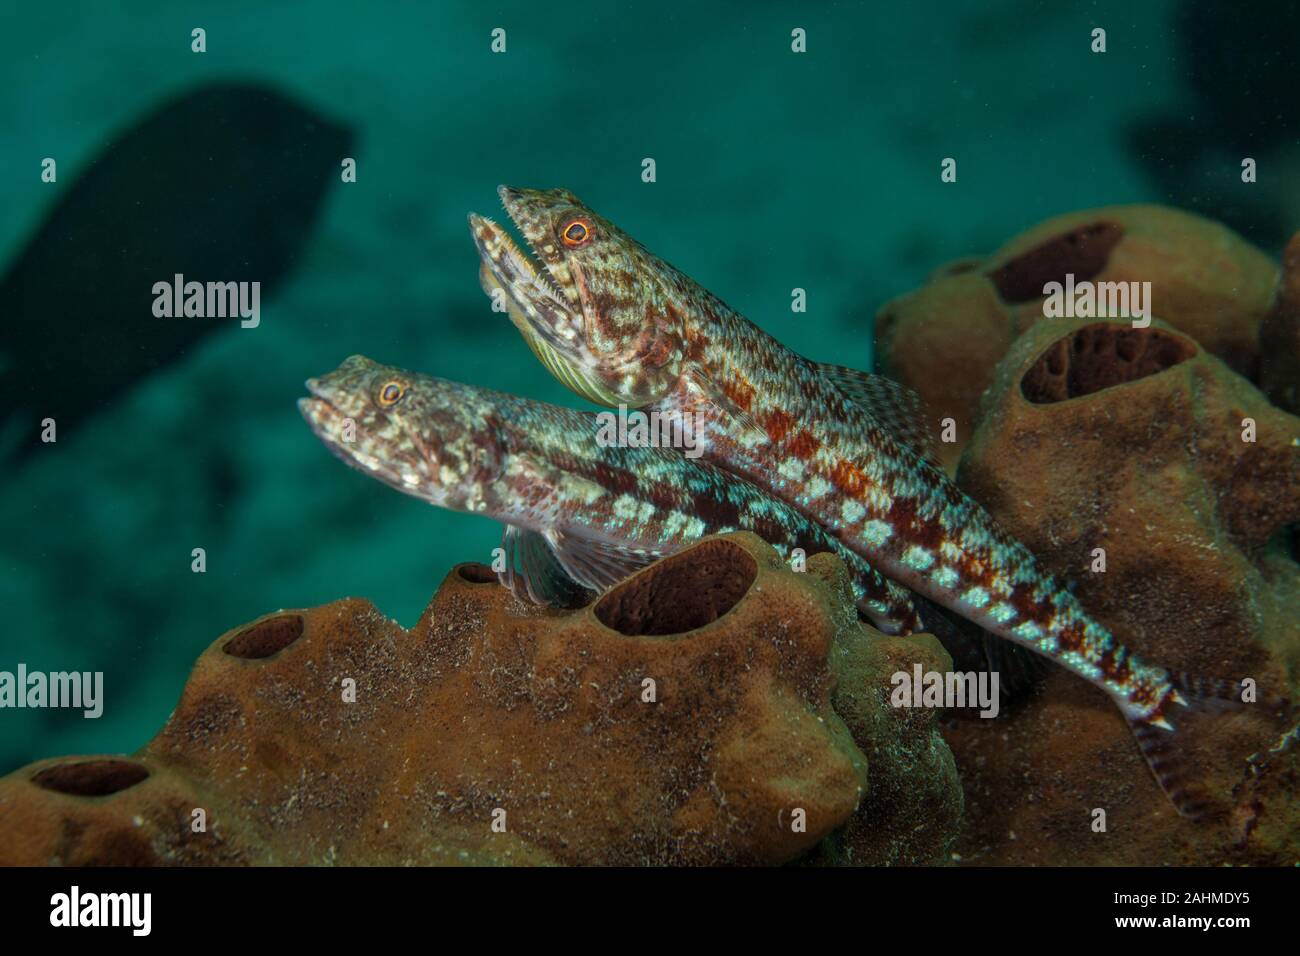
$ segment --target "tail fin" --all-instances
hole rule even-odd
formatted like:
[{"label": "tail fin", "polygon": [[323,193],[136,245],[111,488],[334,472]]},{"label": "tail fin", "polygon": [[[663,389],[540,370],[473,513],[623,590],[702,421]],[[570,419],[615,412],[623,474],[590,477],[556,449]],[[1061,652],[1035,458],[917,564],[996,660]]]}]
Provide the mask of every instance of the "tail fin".
[{"label": "tail fin", "polygon": [[1217,678],[1198,677],[1184,672],[1169,675],[1170,681],[1186,700],[1188,706],[1205,710],[1230,710],[1241,706],[1241,683]]},{"label": "tail fin", "polygon": [[1185,764],[1180,755],[1176,729],[1164,730],[1143,719],[1128,718],[1128,722],[1140,750],[1159,786],[1181,816],[1194,820],[1203,819],[1209,808],[1203,794],[1188,786],[1189,775]]},{"label": "tail fin", "polygon": [[[1143,718],[1126,718],[1140,750],[1159,786],[1181,815],[1192,820],[1204,819],[1212,808],[1204,792],[1196,787],[1194,774],[1188,766],[1184,753],[1184,742],[1178,726],[1165,718],[1165,707],[1160,707],[1153,715]],[[1182,673],[1169,676],[1172,688],[1166,700],[1167,704],[1178,704],[1186,712],[1224,713],[1241,707],[1240,685],[1235,682],[1211,678],[1200,678]]]}]

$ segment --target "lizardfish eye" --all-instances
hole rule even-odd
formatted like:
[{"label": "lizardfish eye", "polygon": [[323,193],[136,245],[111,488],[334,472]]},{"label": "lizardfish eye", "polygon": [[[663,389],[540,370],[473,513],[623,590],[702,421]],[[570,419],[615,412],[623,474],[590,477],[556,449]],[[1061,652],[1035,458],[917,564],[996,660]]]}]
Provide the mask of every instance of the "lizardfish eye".
[{"label": "lizardfish eye", "polygon": [[573,220],[566,225],[561,234],[564,243],[571,247],[577,247],[588,241],[591,237],[591,231],[587,223],[582,220]]},{"label": "lizardfish eye", "polygon": [[378,400],[380,405],[386,408],[392,407],[401,399],[405,392],[405,387],[402,383],[395,381],[390,381],[383,385],[379,391],[378,396]]}]

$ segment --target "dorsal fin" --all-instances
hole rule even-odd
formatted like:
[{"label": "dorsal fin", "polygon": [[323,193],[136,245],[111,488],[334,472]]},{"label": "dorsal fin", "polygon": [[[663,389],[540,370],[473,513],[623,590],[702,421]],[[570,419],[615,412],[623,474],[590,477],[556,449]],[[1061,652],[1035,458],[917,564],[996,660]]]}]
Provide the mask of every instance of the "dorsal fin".
[{"label": "dorsal fin", "polygon": [[505,552],[505,571],[498,574],[498,580],[522,600],[528,600],[538,604],[560,607],[582,606],[590,599],[590,593],[567,574],[546,540],[540,533],[507,525],[502,538],[502,546]]},{"label": "dorsal fin", "polygon": [[819,374],[834,384],[848,400],[864,411],[896,440],[933,465],[940,467],[924,401],[916,392],[902,384],[883,376],[832,364],[812,363]]}]

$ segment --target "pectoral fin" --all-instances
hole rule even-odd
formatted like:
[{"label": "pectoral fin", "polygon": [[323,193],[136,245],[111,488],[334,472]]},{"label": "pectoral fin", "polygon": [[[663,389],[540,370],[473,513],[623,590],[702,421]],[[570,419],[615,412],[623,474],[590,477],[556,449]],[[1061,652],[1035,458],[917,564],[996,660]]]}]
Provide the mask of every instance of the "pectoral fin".
[{"label": "pectoral fin", "polygon": [[625,544],[604,539],[583,529],[571,530],[547,532],[547,539],[556,558],[570,578],[595,591],[602,592],[625,579],[636,571],[655,561],[666,552],[629,546]]},{"label": "pectoral fin", "polygon": [[558,607],[575,607],[585,605],[592,595],[567,574],[546,540],[540,533],[507,525],[502,540],[506,561],[506,570],[498,574],[499,581],[514,592],[521,600],[528,600],[534,603]]}]

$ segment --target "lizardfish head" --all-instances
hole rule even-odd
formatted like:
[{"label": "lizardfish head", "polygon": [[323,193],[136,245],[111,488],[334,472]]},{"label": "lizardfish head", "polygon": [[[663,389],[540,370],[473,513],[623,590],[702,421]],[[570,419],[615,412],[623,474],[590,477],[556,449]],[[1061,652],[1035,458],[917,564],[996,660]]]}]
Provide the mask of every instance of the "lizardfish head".
[{"label": "lizardfish head", "polygon": [[502,298],[508,313],[540,360],[568,387],[600,405],[639,407],[658,400],[676,384],[682,372],[682,324],[670,286],[673,271],[626,234],[582,204],[576,196],[564,189],[538,190],[501,186],[498,190],[506,211],[525,239],[526,252],[500,225],[472,213],[468,220],[482,262],[480,277],[488,295]]},{"label": "lizardfish head", "polygon": [[506,458],[496,407],[489,394],[471,387],[393,368],[354,354],[331,373],[305,382],[312,397],[298,400],[299,409],[319,439],[340,459],[402,492],[454,510],[494,514],[498,506],[494,484],[504,473]]}]

